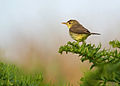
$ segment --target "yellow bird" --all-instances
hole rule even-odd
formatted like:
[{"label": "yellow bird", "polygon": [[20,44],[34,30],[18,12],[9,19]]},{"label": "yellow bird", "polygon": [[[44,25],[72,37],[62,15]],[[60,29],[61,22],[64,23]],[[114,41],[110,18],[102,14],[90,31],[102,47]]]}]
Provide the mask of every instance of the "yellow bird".
[{"label": "yellow bird", "polygon": [[78,21],[74,20],[70,20],[66,22],[62,22],[62,24],[66,24],[69,29],[69,33],[72,38],[78,42],[84,42],[87,38],[88,36],[93,35],[101,35],[98,33],[92,33],[80,24]]}]

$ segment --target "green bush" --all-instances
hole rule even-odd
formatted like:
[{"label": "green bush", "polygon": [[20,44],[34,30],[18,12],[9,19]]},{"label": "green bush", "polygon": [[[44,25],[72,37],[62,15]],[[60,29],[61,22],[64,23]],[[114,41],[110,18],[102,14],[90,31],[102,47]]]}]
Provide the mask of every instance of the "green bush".
[{"label": "green bush", "polygon": [[93,44],[88,44],[84,43],[81,45],[80,46],[78,42],[69,42],[65,45],[60,47],[59,49],[59,53],[61,53],[66,52],[66,53],[70,52],[74,54],[78,54],[81,58],[80,60],[83,62],[87,60],[91,63],[93,64],[91,66],[89,72],[86,72],[84,76],[84,77],[81,78],[81,81],[80,86],[120,86],[120,53],[118,49],[117,48],[120,48],[120,42],[117,40],[114,41],[110,41],[109,44],[114,48],[115,48],[117,49],[111,50],[113,49],[101,49],[101,44],[100,44],[97,46],[94,45],[96,44],[91,45]]},{"label": "green bush", "polygon": [[52,86],[50,84],[46,84],[43,79],[42,73],[30,73],[28,74],[24,73],[24,71],[23,70],[16,67],[15,65],[11,64],[6,64],[2,62],[0,62],[0,86]]}]

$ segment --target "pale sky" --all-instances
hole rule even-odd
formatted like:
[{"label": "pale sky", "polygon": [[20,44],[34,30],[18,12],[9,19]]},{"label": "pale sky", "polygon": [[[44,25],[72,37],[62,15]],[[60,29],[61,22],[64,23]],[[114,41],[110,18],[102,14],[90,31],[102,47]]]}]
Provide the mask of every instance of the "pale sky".
[{"label": "pale sky", "polygon": [[[101,42],[105,43],[110,41],[111,40],[116,39],[120,39],[119,37],[120,29],[119,31],[120,25],[120,0],[0,0],[0,46],[3,47],[9,47],[12,45],[16,44],[16,42],[21,41],[17,36],[21,36],[22,34],[22,37],[30,40],[32,39],[37,42],[43,46],[45,46],[50,49],[52,48],[56,49],[55,45],[59,47],[58,44],[62,45],[66,43],[68,41],[73,41],[70,37],[68,33],[68,30],[66,26],[61,24],[61,22],[66,21],[70,19],[75,19],[79,21],[84,26],[92,32],[97,32],[101,33],[101,36],[92,36],[87,39],[88,42],[93,42],[91,43],[97,42]],[[66,42],[61,42],[62,40]]]}]

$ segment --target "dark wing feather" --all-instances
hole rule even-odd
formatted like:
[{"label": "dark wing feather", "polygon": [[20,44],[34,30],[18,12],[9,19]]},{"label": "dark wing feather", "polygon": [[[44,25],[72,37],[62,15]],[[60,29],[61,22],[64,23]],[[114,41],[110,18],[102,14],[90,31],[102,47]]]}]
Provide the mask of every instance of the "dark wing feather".
[{"label": "dark wing feather", "polygon": [[74,33],[81,34],[90,34],[90,31],[89,31],[81,25],[80,24],[78,25],[73,26],[68,30]]}]

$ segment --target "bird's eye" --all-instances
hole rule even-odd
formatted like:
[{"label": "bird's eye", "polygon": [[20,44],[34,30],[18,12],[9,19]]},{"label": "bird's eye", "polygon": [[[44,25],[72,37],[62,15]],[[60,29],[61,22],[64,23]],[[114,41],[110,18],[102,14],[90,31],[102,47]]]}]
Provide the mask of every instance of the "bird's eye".
[{"label": "bird's eye", "polygon": [[71,24],[71,22],[68,23]]}]

